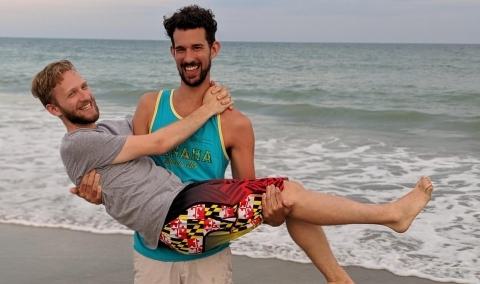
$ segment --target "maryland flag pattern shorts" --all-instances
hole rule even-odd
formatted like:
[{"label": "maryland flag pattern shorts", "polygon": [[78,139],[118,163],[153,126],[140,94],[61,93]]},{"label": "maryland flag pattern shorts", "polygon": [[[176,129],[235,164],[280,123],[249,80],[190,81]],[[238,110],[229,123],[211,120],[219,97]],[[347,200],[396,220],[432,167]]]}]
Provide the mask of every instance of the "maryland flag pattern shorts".
[{"label": "maryland flag pattern shorts", "polygon": [[177,195],[171,206],[164,226],[160,235],[160,241],[168,247],[184,254],[199,254],[235,239],[249,232],[263,222],[261,200],[267,186],[272,184],[283,190],[283,184],[286,178],[263,178],[254,180],[237,180],[229,179],[213,180],[190,184]]}]

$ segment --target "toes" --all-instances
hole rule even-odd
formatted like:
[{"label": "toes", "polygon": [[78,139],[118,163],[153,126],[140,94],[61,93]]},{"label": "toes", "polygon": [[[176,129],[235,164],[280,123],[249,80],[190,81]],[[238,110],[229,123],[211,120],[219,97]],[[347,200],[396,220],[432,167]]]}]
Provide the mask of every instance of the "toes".
[{"label": "toes", "polygon": [[424,190],[427,194],[431,194],[431,193],[433,190],[433,186],[432,182],[430,178],[425,176],[426,177],[422,177],[422,186]]},{"label": "toes", "polygon": [[425,188],[432,186],[432,183],[429,177],[425,176],[422,176],[421,180],[422,184]]}]

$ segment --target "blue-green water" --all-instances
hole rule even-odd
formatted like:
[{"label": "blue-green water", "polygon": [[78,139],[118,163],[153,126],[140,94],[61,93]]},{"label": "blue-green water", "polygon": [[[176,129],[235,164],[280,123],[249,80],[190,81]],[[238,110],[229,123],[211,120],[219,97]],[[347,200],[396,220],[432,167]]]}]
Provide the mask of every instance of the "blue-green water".
[{"label": "blue-green water", "polygon": [[[222,44],[220,56],[214,60],[212,73],[215,80],[230,87],[238,108],[252,118],[256,136],[256,161],[257,175],[287,175],[316,190],[345,195],[361,201],[383,202],[400,195],[413,185],[419,175],[430,175],[436,187],[434,199],[406,234],[398,235],[376,226],[348,226],[327,228],[327,233],[340,263],[375,268],[384,268],[399,274],[409,274],[437,280],[476,284],[480,279],[479,259],[480,253],[480,127],[480,45],[350,44],[258,43],[227,42]],[[99,232],[128,232],[107,216],[102,209],[73,198],[67,192],[70,185],[59,159],[58,146],[63,130],[60,122],[46,114],[28,92],[32,76],[51,61],[65,58],[70,59],[89,82],[95,93],[104,118],[117,118],[133,112],[138,97],[145,91],[176,87],[180,82],[169,52],[169,42],[141,41],[32,39],[0,39],[0,221],[33,225],[56,226]],[[234,243],[234,252],[259,257],[275,257],[303,262],[308,260],[288,237],[285,228],[264,227]]]}]

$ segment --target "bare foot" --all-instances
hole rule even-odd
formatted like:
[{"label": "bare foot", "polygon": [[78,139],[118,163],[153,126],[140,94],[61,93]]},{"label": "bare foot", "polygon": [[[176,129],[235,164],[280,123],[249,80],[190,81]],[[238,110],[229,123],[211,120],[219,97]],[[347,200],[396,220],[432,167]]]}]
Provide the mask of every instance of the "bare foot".
[{"label": "bare foot", "polygon": [[427,204],[430,201],[433,189],[432,183],[429,177],[422,176],[417,183],[414,189],[413,189],[407,194],[392,204],[395,218],[396,221],[386,224],[390,228],[399,233],[407,231],[413,221],[416,217],[423,209]]}]

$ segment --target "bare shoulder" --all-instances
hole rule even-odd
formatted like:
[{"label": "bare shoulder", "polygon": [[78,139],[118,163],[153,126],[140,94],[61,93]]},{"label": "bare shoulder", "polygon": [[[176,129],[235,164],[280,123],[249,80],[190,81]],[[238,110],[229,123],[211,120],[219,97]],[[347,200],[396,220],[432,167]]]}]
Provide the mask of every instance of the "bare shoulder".
[{"label": "bare shoulder", "polygon": [[247,131],[253,128],[252,125],[251,120],[244,114],[236,109],[232,109],[234,110],[228,110],[221,114],[222,125],[225,131],[238,131],[245,130]]},{"label": "bare shoulder", "polygon": [[[254,138],[253,127],[250,119],[246,115],[235,109],[231,110],[228,110],[221,114],[222,131],[224,142],[228,152],[231,147],[239,146],[237,145],[241,142],[252,141]],[[237,138],[242,137],[242,140]]]},{"label": "bare shoulder", "polygon": [[140,98],[138,104],[138,105],[147,106],[154,106],[155,103],[157,99],[158,93],[159,92],[153,91],[152,92],[148,92],[143,94]]},{"label": "bare shoulder", "polygon": [[142,134],[146,134],[149,132],[149,128],[152,117],[155,111],[156,103],[158,92],[147,92],[140,97],[136,110],[133,117],[133,129],[135,135]]}]

